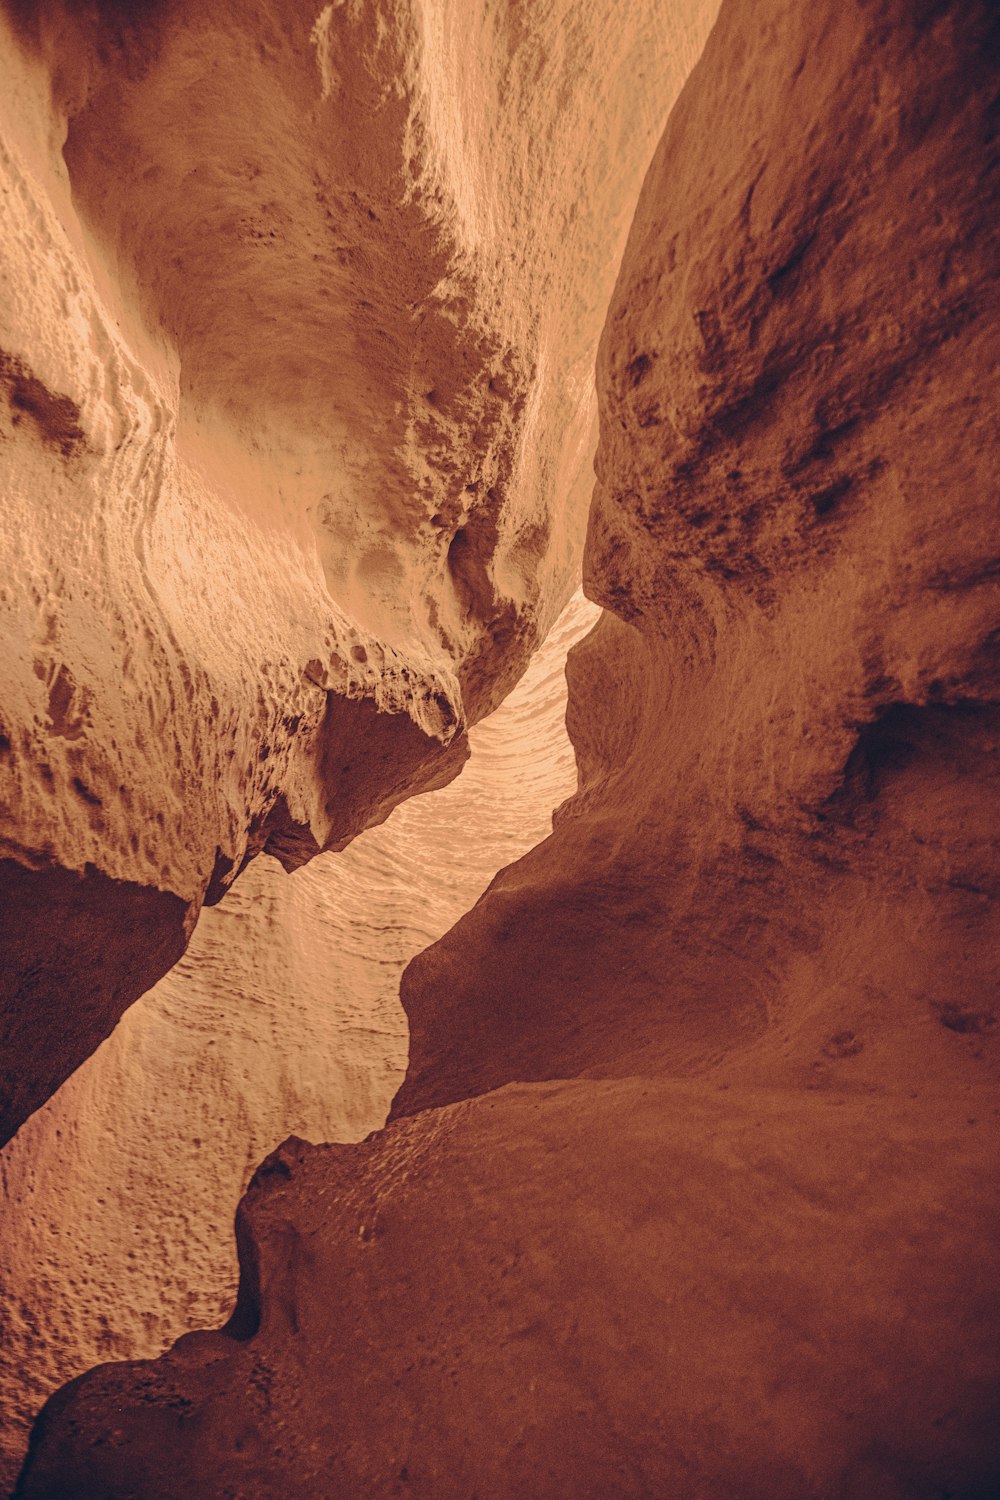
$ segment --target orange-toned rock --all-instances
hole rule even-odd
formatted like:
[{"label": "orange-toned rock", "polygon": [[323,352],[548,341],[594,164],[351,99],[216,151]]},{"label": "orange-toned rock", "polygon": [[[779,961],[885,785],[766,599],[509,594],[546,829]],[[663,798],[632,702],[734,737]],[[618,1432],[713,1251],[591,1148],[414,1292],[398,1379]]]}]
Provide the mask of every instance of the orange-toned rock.
[{"label": "orange-toned rock", "polygon": [[1000,1488],[996,1051],[998,928],[996,429],[998,202],[995,99],[1000,22],[990,2],[728,0],[669,124],[646,182],[608,318],[599,368],[602,432],[587,558],[588,591],[611,611],[572,658],[569,717],[583,780],[549,840],[498,878],[473,911],[410,969],[403,990],[412,1030],[411,1067],[390,1126],[361,1146],[308,1148],[293,1140],[263,1164],[240,1213],[241,1297],[228,1329],[192,1336],[156,1363],[99,1368],[52,1400],[18,1493],[42,1500],[73,1479],[92,1494],[419,1497],[741,1496],[753,1500],[984,1500]]},{"label": "orange-toned rock", "polygon": [[647,155],[714,11],[712,0],[690,0],[666,29],[648,0],[630,0],[610,35],[605,6],[529,8],[424,0],[317,5],[260,0],[135,5],[7,2],[0,16],[4,63],[0,415],[3,473],[0,700],[0,893],[18,933],[0,959],[0,1140],[44,1100],[183,949],[203,900],[216,901],[246,861],[264,848],[290,869],[381,820],[400,799],[453,778],[465,755],[464,731],[507,693],[576,581],[594,424],[592,357]]},{"label": "orange-toned rock", "polygon": [[472,754],[461,776],[439,792],[409,800],[339,854],[322,855],[289,877],[269,855],[253,861],[221,903],[203,912],[189,948],[175,967],[123,1017],[114,1032],[0,1152],[0,1495],[8,1493],[24,1460],[31,1423],[50,1393],[101,1360],[154,1358],[185,1332],[222,1321],[234,1305],[238,1273],[232,1219],[254,1169],[289,1133],[315,1141],[355,1141],[382,1125],[406,1068],[408,1037],[398,984],[408,959],[444,933],[482,893],[498,868],[523,854],[550,831],[552,808],[576,787],[576,769],[565,727],[565,651],[593,624],[597,608],[576,596],[500,709],[469,731]]},{"label": "orange-toned rock", "polygon": [[[994,477],[997,441],[997,162],[988,147],[997,35],[990,7],[731,6],[672,116],[644,188],[603,338],[599,372],[601,438],[586,560],[587,591],[611,612],[571,657],[569,722],[584,785],[551,841],[498,879],[489,897],[408,971],[402,995],[411,1020],[411,1065],[396,1111],[410,1111],[525,1078],[702,1069],[719,1062],[759,1077],[765,1052],[769,1081],[803,1085],[829,1034],[855,1027],[868,1041],[850,1076],[883,1081],[894,1066],[884,1047],[927,1053],[929,1077],[950,1037],[933,1018],[949,1007],[998,1015],[997,735],[1000,730],[1000,545]],[[502,950],[503,967],[476,960]]]},{"label": "orange-toned rock", "polygon": [[749,1500],[957,1496],[981,1500],[995,1492],[996,1240],[982,1244],[982,1195],[991,1193],[995,1145],[955,1099],[916,1109],[901,1099],[718,1088],[678,1081],[627,1079],[520,1086],[400,1122],[359,1146],[310,1147],[292,1139],[262,1165],[240,1212],[241,1302],[227,1331],[190,1334],[157,1363],[102,1366],[55,1396],[42,1416],[19,1496],[49,1500],[71,1493],[109,1500],[198,1500],[205,1495],[448,1499],[477,1496],[634,1500],[638,1496],[745,1497]]}]

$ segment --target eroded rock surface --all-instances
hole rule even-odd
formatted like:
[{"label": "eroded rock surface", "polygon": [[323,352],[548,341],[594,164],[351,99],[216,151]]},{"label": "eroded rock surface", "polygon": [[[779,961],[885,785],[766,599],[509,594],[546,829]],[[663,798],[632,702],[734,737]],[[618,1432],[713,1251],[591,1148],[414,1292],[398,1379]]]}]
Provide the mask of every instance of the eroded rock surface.
[{"label": "eroded rock surface", "polygon": [[5,1139],[106,1036],[122,1013],[182,952],[202,902],[218,900],[246,860],[265,849],[290,869],[381,820],[403,798],[452,779],[466,754],[465,729],[503,698],[570,592],[577,572],[594,424],[592,358],[638,186],[672,95],[700,45],[714,6],[692,2],[665,29],[655,7],[633,0],[610,29],[605,6],[515,7],[422,0],[316,5],[234,0],[209,8],[182,0],[136,5],[7,2],[3,9],[3,303],[0,340],[4,582],[0,586],[0,894],[23,918],[0,967],[1,1137]]},{"label": "eroded rock surface", "polygon": [[[407,1112],[518,1079],[597,1073],[686,1071],[789,1033],[776,1081],[804,1082],[827,1029],[860,1026],[869,1046],[851,1072],[881,1076],[881,1037],[942,1036],[932,1017],[948,1006],[1000,1014],[996,969],[998,652],[1000,551],[994,471],[997,436],[997,163],[991,142],[996,35],[988,9],[886,5],[758,12],[735,6],[673,114],[642,194],[600,350],[601,437],[586,559],[587,592],[610,612],[570,659],[570,724],[584,785],[554,839],[507,873],[471,915],[409,970],[403,992],[413,1035],[411,1068],[396,1109]],[[512,955],[500,975],[468,958],[501,945]]]},{"label": "eroded rock surface", "polygon": [[232,1219],[256,1165],[290,1134],[314,1141],[356,1141],[382,1125],[405,1072],[408,1040],[398,983],[407,961],[446,931],[481,894],[497,871],[547,836],[553,807],[576,787],[576,767],[564,726],[566,650],[588,629],[599,611],[577,594],[502,707],[470,731],[471,757],[461,777],[437,793],[409,800],[339,854],[323,855],[289,877],[268,854],[253,862],[219,905],[206,910],[180,963],[124,1016],[115,1031],[0,1152],[0,1494],[8,1494],[24,1461],[31,1423],[51,1391],[100,1361],[156,1357],[183,1333],[224,1320],[234,1305],[238,1273]]},{"label": "eroded rock surface", "polygon": [[986,1500],[996,1476],[991,1408],[995,1353],[984,1331],[995,1316],[995,1248],[970,1256],[994,1166],[990,1136],[967,1125],[964,1104],[947,1099],[922,1118],[902,1101],[823,1094],[807,1101],[785,1091],[722,1091],[679,1081],[629,1079],[520,1086],[404,1121],[360,1146],[312,1148],[292,1139],[262,1165],[241,1209],[242,1304],[228,1331],[190,1334],[158,1363],[102,1367],[55,1396],[41,1419],[36,1455],[18,1495],[110,1497],[405,1497],[744,1497],[748,1500],[956,1496]]},{"label": "eroded rock surface", "polygon": [[728,0],[672,117],[648,175],[606,326],[599,369],[601,440],[586,565],[589,592],[610,611],[571,660],[569,717],[583,783],[547,842],[500,876],[471,913],[410,968],[402,991],[412,1027],[411,1066],[390,1127],[360,1146],[311,1148],[293,1140],[263,1164],[240,1211],[241,1301],[227,1330],[191,1336],[156,1363],[102,1367],[59,1394],[46,1410],[19,1494],[55,1497],[68,1475],[97,1496],[607,1496],[747,1497],[751,1500],[985,1500],[1000,1488],[996,1068],[998,919],[996,437],[997,11],[987,2]]}]

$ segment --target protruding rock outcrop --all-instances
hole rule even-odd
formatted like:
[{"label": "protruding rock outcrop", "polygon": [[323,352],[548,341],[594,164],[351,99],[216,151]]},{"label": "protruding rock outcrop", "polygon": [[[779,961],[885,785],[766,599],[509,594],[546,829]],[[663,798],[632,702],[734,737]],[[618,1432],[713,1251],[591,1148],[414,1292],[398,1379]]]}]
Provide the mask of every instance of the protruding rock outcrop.
[{"label": "protruding rock outcrop", "polygon": [[256,1166],[290,1133],[311,1141],[356,1141],[382,1126],[406,1068],[408,1039],[398,980],[409,959],[448,930],[482,893],[497,870],[547,836],[553,806],[572,792],[577,775],[565,725],[565,651],[592,625],[597,609],[578,596],[571,602],[502,708],[469,731],[471,757],[460,778],[438,793],[410,800],[339,854],[322,855],[289,878],[269,855],[253,862],[221,904],[204,911],[182,960],[121,1020],[114,1032],[0,1152],[0,1496],[8,1494],[24,1461],[31,1424],[51,1392],[100,1361],[154,1358],[184,1333],[222,1321],[232,1308],[238,1278],[233,1216]]},{"label": "protruding rock outcrop", "polygon": [[685,1082],[629,1079],[522,1086],[403,1121],[359,1146],[310,1147],[292,1139],[262,1165],[240,1212],[241,1302],[227,1331],[191,1334],[157,1363],[103,1366],[53,1397],[36,1430],[36,1449],[17,1495],[40,1500],[76,1493],[106,1500],[191,1500],[228,1492],[262,1499],[498,1496],[624,1500],[674,1495],[779,1500],[957,1495],[982,1500],[994,1492],[995,1281],[1000,1258],[980,1237],[994,1150],[986,1131],[968,1125],[964,1102],[937,1098],[923,1116],[900,1100],[706,1088]]},{"label": "protruding rock outcrop", "polygon": [[401,799],[454,777],[465,755],[464,731],[508,692],[572,587],[582,534],[593,426],[592,357],[642,170],[671,95],[700,44],[714,5],[693,0],[667,32],[634,0],[609,44],[597,46],[602,10],[563,3],[544,12],[423,0],[317,6],[237,0],[215,6],[8,1],[3,10],[3,303],[0,332],[4,584],[0,593],[0,897],[18,920],[0,966],[1,1140],[97,1046],[126,1006],[177,959],[203,902],[217,900],[246,861],[264,848],[291,868],[380,820]]},{"label": "protruding rock outcrop", "polygon": [[732,1496],[755,1500],[983,1499],[999,1489],[995,1058],[998,942],[996,379],[998,17],[990,2],[728,0],[648,175],[607,323],[598,376],[603,425],[587,558],[588,591],[611,611],[572,659],[570,717],[582,781],[548,841],[498,878],[472,913],[410,969],[403,992],[412,1026],[411,1068],[390,1127],[361,1146],[308,1148],[292,1140],[262,1166],[240,1213],[241,1299],[229,1328],[184,1340],[157,1363],[97,1369],[51,1402],[19,1491],[28,1500],[58,1495],[68,1476],[100,1496],[191,1497],[229,1488],[258,1496]]},{"label": "protruding rock outcrop", "polygon": [[[499,877],[488,899],[410,968],[403,988],[412,1034],[410,1071],[396,1109],[406,1113],[520,1079],[698,1070],[749,1046],[782,1047],[772,1081],[803,1083],[830,1033],[857,1026],[868,1041],[850,1076],[881,1079],[890,1034],[904,1050],[948,1042],[936,1018],[959,1011],[998,1017],[996,743],[1000,722],[1000,533],[997,526],[997,162],[991,143],[998,26],[990,6],[851,5],[812,7],[731,5],[674,113],[646,182],[605,329],[599,366],[601,436],[586,561],[587,593],[610,612],[570,659],[570,722],[583,784],[551,842]],[[503,965],[476,961],[503,951]]]}]

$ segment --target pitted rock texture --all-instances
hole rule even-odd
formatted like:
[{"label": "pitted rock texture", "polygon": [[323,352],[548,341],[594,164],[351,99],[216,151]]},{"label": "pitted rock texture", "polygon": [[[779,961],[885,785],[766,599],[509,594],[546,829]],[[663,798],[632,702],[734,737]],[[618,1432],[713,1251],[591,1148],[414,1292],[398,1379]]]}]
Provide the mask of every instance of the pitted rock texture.
[{"label": "pitted rock texture", "polygon": [[234,1306],[238,1272],[232,1219],[254,1169],[289,1133],[311,1140],[355,1141],[382,1125],[406,1067],[408,1032],[399,999],[400,974],[412,956],[444,933],[481,894],[497,870],[547,836],[553,807],[576,787],[576,767],[565,729],[565,652],[593,623],[598,610],[577,594],[502,707],[469,732],[472,755],[461,777],[437,793],[409,800],[339,855],[322,855],[289,877],[267,854],[252,863],[219,905],[205,910],[183,959],[123,1017],[114,1033],[0,1151],[0,1494],[8,1494],[24,1461],[31,1423],[52,1390],[104,1359],[154,1358],[183,1333],[223,1320]]},{"label": "pitted rock texture", "polygon": [[[498,879],[488,899],[408,971],[402,995],[412,1023],[411,1067],[396,1109],[407,1112],[524,1078],[695,1069],[784,1042],[773,1080],[805,1081],[825,1036],[857,1025],[869,1041],[851,1076],[882,1077],[890,1035],[906,1051],[922,1036],[949,1045],[934,1017],[950,1006],[997,1016],[997,735],[1000,728],[1000,533],[996,525],[998,164],[992,143],[997,24],[992,7],[886,5],[730,7],[672,117],[645,184],[600,346],[601,435],[585,565],[587,593],[610,612],[571,657],[569,721],[584,784],[552,841]],[[469,960],[502,944],[510,958],[501,971]]]},{"label": "pitted rock texture", "polygon": [[97,1369],[55,1397],[41,1420],[19,1495],[55,1497],[70,1476],[101,1497],[288,1496],[746,1497],[750,1500],[986,1500],[1000,1489],[996,1049],[998,920],[996,438],[997,72],[1000,20],[988,0],[728,1],[670,120],[645,184],[605,329],[598,374],[602,435],[586,562],[587,591],[609,611],[571,659],[569,715],[582,781],[546,843],[499,876],[472,912],[407,971],[412,1062],[390,1126],[361,1146],[310,1148],[292,1140],[262,1166],[240,1213],[241,1297],[229,1327],[183,1340],[158,1362]]},{"label": "pitted rock texture", "polygon": [[[613,28],[605,5],[497,6],[490,0],[386,0],[318,5],[240,0],[215,5],[7,0],[0,17],[5,74],[2,177],[4,306],[0,315],[0,434],[4,481],[0,693],[0,894],[40,914],[6,955],[0,1025],[4,1065],[0,1128],[4,1139],[110,1031],[124,1007],[170,966],[186,942],[203,900],[216,901],[248,859],[265,849],[290,869],[381,821],[401,799],[451,780],[467,752],[464,731],[509,692],[578,575],[594,428],[593,355],[642,173],[672,97],[701,44],[715,5],[692,0],[667,24],[648,0],[617,7]],[[78,941],[80,912],[89,913],[91,941],[79,945],[75,986],[67,986],[60,954]]]},{"label": "pitted rock texture", "polygon": [[749,1500],[956,1496],[986,1500],[995,1479],[995,1343],[991,1341],[997,1244],[981,1245],[980,1194],[992,1193],[993,1145],[952,1099],[922,1117],[902,1102],[761,1090],[720,1092],[679,1081],[629,1079],[520,1086],[404,1121],[357,1147],[311,1147],[292,1139],[262,1165],[240,1210],[241,1301],[227,1330],[190,1334],[156,1364],[105,1365],[53,1397],[38,1427],[36,1455],[17,1494],[42,1500],[73,1492],[106,1500],[300,1496],[403,1497],[745,1497]]}]

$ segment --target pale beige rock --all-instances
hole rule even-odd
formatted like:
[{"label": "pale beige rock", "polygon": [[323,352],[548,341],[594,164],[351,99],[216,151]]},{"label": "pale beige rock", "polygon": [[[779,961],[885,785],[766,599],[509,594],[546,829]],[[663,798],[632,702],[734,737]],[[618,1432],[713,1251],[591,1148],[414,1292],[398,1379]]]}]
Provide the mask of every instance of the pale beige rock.
[{"label": "pale beige rock", "polygon": [[242,0],[215,5],[9,4],[4,13],[2,352],[4,494],[0,690],[0,884],[11,919],[1,963],[4,1133],[9,1133],[108,1033],[126,1005],[177,960],[205,895],[215,900],[244,861],[264,847],[290,868],[381,820],[404,796],[451,779],[465,754],[464,729],[507,693],[573,587],[590,476],[593,353],[641,175],[669,104],[705,33],[714,5],[691,0],[665,20],[650,0],[608,5],[523,7],[462,0],[395,0],[315,6]]},{"label": "pale beige rock", "polygon": [[997,1159],[998,737],[995,465],[1000,166],[994,145],[1000,20],[991,2],[729,0],[668,125],[642,193],[599,358],[601,440],[586,567],[589,590],[612,611],[571,658],[569,719],[584,783],[543,845],[499,876],[469,916],[409,968],[403,992],[412,1027],[411,1066],[391,1124],[360,1147],[287,1144],[261,1167],[240,1212],[241,1302],[229,1328],[186,1338],[158,1362],[94,1370],[50,1404],[19,1494],[43,1500],[72,1474],[103,1496],[495,1497],[983,1500],[1000,1490]]},{"label": "pale beige rock", "polygon": [[399,977],[409,958],[452,926],[501,867],[547,834],[553,807],[574,789],[577,771],[564,727],[566,650],[591,625],[597,609],[576,596],[503,706],[469,733],[473,754],[461,777],[442,791],[402,804],[382,827],[363,834],[341,855],[323,855],[289,877],[268,855],[252,863],[219,906],[206,909],[184,958],[122,1018],[113,1034],[0,1153],[0,1493],[8,1492],[24,1459],[29,1425],[51,1390],[101,1360],[154,1357],[184,1332],[224,1318],[233,1306],[238,1278],[232,1219],[256,1164],[290,1134],[315,1140],[357,1141],[382,1125],[406,1066],[407,1028],[399,1000]]}]

